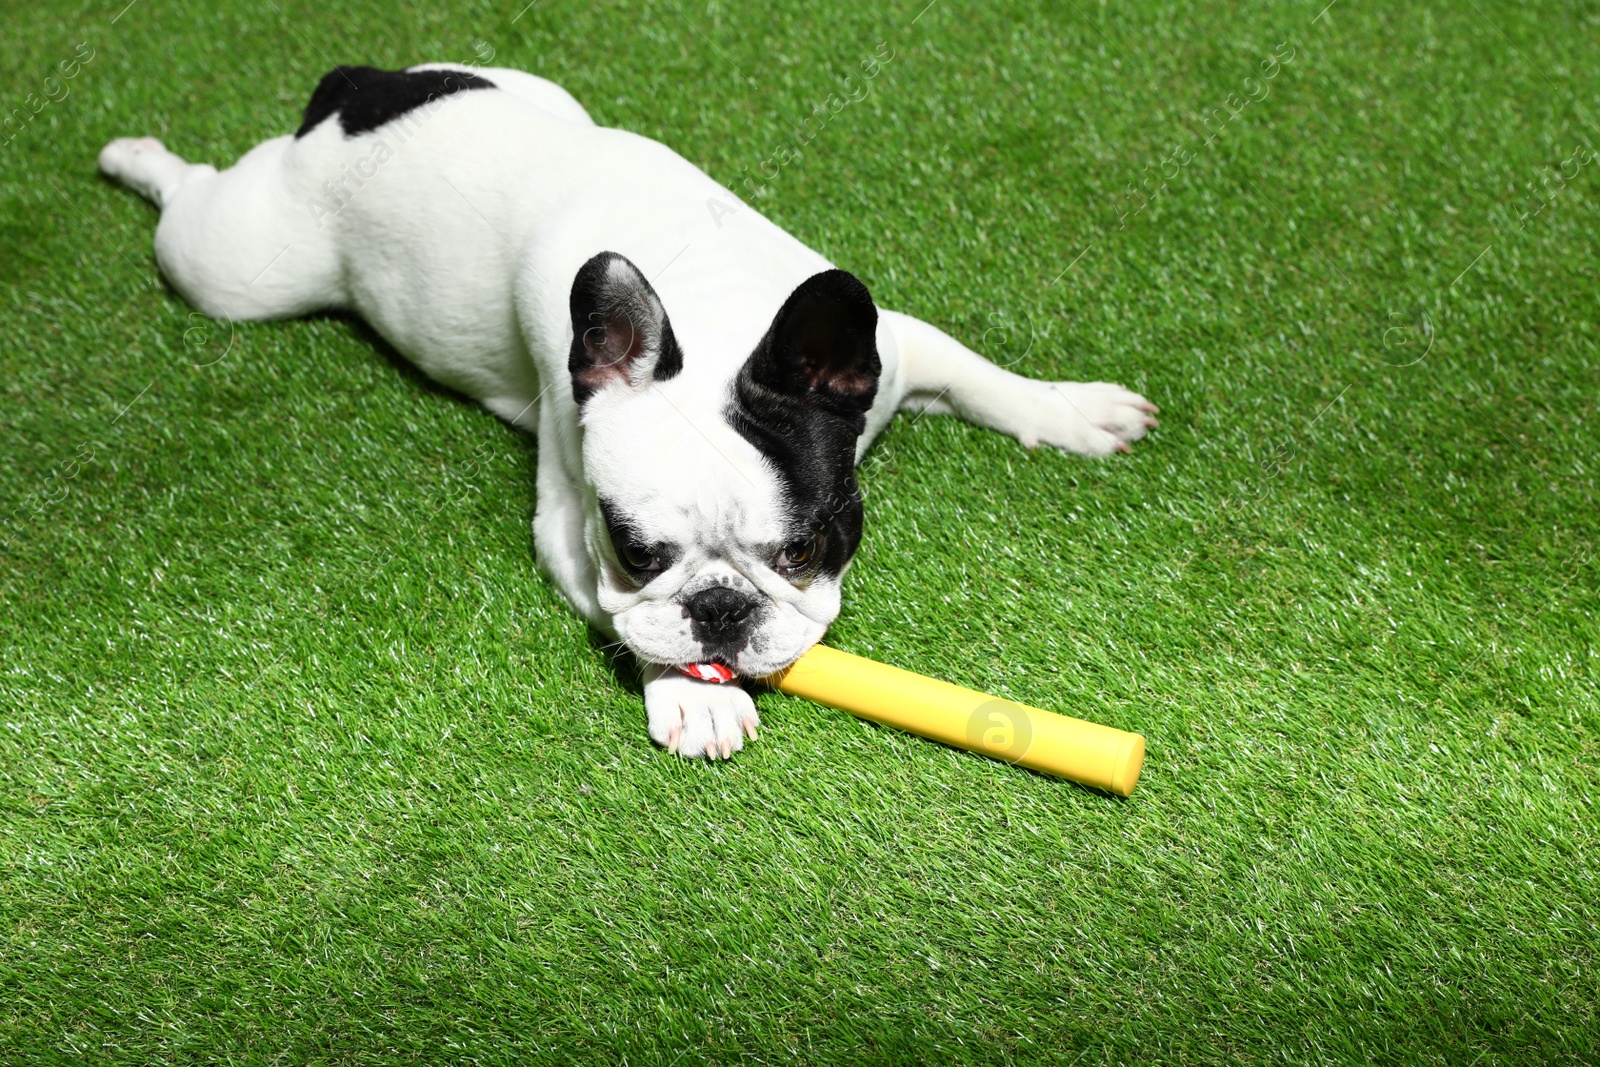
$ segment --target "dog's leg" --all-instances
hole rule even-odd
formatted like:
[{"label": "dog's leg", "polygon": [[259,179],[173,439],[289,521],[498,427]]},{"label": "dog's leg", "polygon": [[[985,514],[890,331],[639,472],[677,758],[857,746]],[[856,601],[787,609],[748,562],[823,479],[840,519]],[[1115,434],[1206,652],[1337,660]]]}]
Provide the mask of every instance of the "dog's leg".
[{"label": "dog's leg", "polygon": [[152,137],[119,138],[106,145],[99,155],[98,164],[101,171],[162,208],[185,182],[207,178],[217,173],[214,167],[202,164],[192,164],[166,149],[159,140]]},{"label": "dog's leg", "polygon": [[556,587],[574,610],[602,631],[611,632],[610,618],[600,607],[597,596],[597,580],[592,561],[585,545],[584,515],[581,482],[569,472],[564,456],[558,428],[559,420],[546,414],[538,418],[538,447],[536,481],[536,502],[532,528],[536,557],[540,569]]},{"label": "dog's leg", "polygon": [[1156,407],[1140,395],[1112,383],[1044,382],[1020,376],[998,367],[931,325],[901,313],[882,311],[899,349],[899,407],[954,415],[1013,436],[1030,448],[1042,443],[1084,455],[1105,455],[1115,451],[1128,451],[1128,442],[1140,439],[1155,422]]},{"label": "dog's leg", "polygon": [[537,434],[540,426],[540,414],[539,397],[529,401],[519,397],[489,397],[480,401],[486,409],[506,422],[530,434]]},{"label": "dog's leg", "polygon": [[208,165],[188,163],[152,138],[122,138],[109,143],[98,156],[101,171],[151,200],[162,210],[155,238],[156,261],[169,282],[190,303],[213,317],[237,320],[287,317],[345,305],[342,274],[331,234],[316,209],[317,200],[291,185],[297,172],[294,139],[286,136],[264,142],[222,173]]}]

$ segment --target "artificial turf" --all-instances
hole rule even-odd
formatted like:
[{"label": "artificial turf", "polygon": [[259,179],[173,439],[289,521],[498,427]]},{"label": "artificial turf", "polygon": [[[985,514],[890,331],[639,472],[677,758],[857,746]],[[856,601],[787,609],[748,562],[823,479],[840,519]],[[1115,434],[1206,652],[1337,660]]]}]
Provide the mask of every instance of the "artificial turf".
[{"label": "artificial turf", "polygon": [[[1600,1061],[1596,561],[1598,19],[1592,4],[1132,4],[1062,2],[457,4],[112,3],[4,6],[0,104],[25,110],[0,147],[0,539],[0,1062],[1127,1062],[1527,1064]],[[634,672],[566,610],[531,561],[532,444],[490,416],[431,387],[348,319],[211,324],[161,285],[150,254],[155,209],[96,176],[94,155],[113,136],[155,134],[185,157],[222,164],[295,125],[310,88],[332,64],[488,59],[563,83],[601,120],[665,140],[750,202],[867,283],[881,304],[922,315],[1022,373],[1126,383],[1162,405],[1162,426],[1130,456],[1086,462],[939,417],[900,417],[865,461],[868,529],[831,643],[902,666],[1145,734],[1147,772],[1128,802],[766,693],[761,739],[728,764],[687,763],[650,746]]]}]

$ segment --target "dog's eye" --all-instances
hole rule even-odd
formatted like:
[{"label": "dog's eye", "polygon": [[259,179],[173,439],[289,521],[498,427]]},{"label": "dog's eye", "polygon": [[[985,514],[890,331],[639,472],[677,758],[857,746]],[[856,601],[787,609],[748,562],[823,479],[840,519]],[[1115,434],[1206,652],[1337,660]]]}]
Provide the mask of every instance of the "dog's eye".
[{"label": "dog's eye", "polygon": [[795,541],[784,547],[772,563],[774,570],[786,576],[797,573],[811,563],[817,557],[823,535],[819,534],[809,539]]},{"label": "dog's eye", "polygon": [[640,585],[647,584],[673,564],[675,553],[673,547],[666,542],[649,540],[636,526],[614,508],[602,497],[599,501],[600,509],[616,560],[629,579]]},{"label": "dog's eye", "polygon": [[663,569],[660,558],[648,548],[628,541],[622,541],[617,546],[621,560],[631,570],[637,572],[658,572]]},{"label": "dog's eye", "polygon": [[642,583],[647,582],[666,569],[671,560],[671,554],[667,546],[661,543],[647,543],[629,527],[608,523],[610,538],[618,561],[634,580]]}]

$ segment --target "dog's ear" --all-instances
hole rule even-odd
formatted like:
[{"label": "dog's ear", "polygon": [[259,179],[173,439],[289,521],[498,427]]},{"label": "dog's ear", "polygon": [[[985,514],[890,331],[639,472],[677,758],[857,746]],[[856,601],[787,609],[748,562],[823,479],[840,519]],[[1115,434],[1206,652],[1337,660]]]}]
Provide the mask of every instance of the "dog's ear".
[{"label": "dog's ear", "polygon": [[866,286],[851,273],[835,269],[813,275],[795,289],[775,317],[770,328],[748,360],[742,374],[745,379],[768,390],[820,406],[853,421],[863,420],[875,397],[881,366],[876,344],[877,309]]},{"label": "dog's ear", "polygon": [[639,388],[651,381],[669,380],[682,369],[683,357],[662,303],[650,283],[630,260],[615,252],[602,252],[585,263],[576,274],[570,296],[570,311],[574,336],[569,356],[569,368],[575,400],[581,407],[593,394],[615,383]]}]

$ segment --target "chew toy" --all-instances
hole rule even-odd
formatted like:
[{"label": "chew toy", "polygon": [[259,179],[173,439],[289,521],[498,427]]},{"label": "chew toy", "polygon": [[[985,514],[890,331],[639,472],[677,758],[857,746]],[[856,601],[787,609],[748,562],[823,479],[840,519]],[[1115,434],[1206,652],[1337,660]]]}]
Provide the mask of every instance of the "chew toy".
[{"label": "chew toy", "polygon": [[1121,795],[1130,796],[1142,768],[1146,741],[1139,735],[1024,705],[889,666],[817,644],[788,669],[766,680],[776,688],[887,725]]}]

